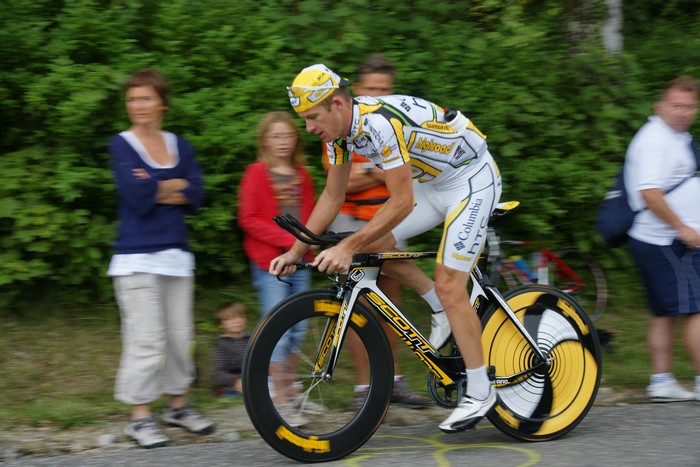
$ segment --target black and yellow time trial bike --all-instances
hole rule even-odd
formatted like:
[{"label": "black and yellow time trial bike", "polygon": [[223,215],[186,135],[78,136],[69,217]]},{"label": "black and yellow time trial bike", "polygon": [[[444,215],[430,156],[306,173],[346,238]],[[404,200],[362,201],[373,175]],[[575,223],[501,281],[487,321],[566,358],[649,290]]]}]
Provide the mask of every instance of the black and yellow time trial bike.
[{"label": "black and yellow time trial bike", "polygon": [[[257,326],[251,338],[244,362],[243,379],[245,407],[255,428],[270,446],[287,457],[302,462],[321,462],[337,460],[359,449],[379,427],[388,410],[394,379],[392,352],[380,320],[385,320],[429,370],[427,384],[429,394],[438,406],[454,408],[466,390],[466,373],[462,357],[453,339],[441,354],[376,285],[385,261],[436,258],[435,252],[358,253],[347,275],[331,277],[331,287],[298,293],[278,304]],[[582,421],[594,403],[602,372],[601,349],[592,321],[572,296],[552,286],[531,284],[509,289],[502,294],[476,266],[471,274],[471,301],[482,324],[482,343],[490,379],[497,390],[498,402],[486,418],[500,430],[518,440],[533,441],[553,440],[569,432]],[[276,371],[275,378],[285,378],[288,384],[273,384],[270,370],[273,351],[280,340],[294,327],[305,331],[283,375]],[[365,399],[358,404],[353,389],[357,379],[350,350],[342,345],[350,333],[356,333],[369,363],[369,389]],[[343,238],[342,234],[315,235],[291,216],[275,218],[278,224],[306,243],[324,246],[334,245]],[[493,215],[506,213],[514,204],[500,203]],[[289,393],[280,398],[280,387],[288,388]]]}]

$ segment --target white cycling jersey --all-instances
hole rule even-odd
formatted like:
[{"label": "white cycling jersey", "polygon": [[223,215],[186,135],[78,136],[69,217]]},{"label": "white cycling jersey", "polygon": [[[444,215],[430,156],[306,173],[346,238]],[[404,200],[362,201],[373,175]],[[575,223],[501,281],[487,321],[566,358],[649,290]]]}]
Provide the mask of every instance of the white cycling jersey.
[{"label": "white cycling jersey", "polygon": [[350,136],[328,143],[328,156],[331,164],[341,164],[349,161],[353,151],[367,158],[376,165],[384,169],[391,169],[408,162],[412,165],[413,178],[422,183],[438,179],[442,180],[447,178],[458,168],[470,165],[487,151],[486,138],[470,120],[465,131],[458,133],[444,120],[445,109],[433,103],[417,97],[398,95],[391,95],[377,98],[363,96],[355,98],[353,102],[353,117]]},{"label": "white cycling jersey", "polygon": [[353,99],[353,115],[350,136],[327,144],[330,164],[342,164],[350,161],[352,151],[362,155],[379,167],[388,170],[410,162],[415,183],[413,189],[415,202],[414,209],[392,232],[395,239],[401,242],[441,224],[444,228],[437,259],[440,264],[469,273],[477,260],[484,246],[487,223],[501,193],[500,173],[487,147],[485,137],[472,122],[468,121],[459,132],[445,121],[445,109],[431,102],[411,96],[393,95],[376,98],[363,96]]}]

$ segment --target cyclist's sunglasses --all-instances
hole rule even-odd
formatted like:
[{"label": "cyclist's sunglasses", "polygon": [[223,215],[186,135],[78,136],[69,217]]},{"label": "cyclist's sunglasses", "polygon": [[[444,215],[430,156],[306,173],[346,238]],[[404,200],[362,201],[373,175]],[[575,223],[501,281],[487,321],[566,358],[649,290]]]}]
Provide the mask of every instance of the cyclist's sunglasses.
[{"label": "cyclist's sunglasses", "polygon": [[287,90],[292,92],[297,89],[298,89],[304,92],[322,90],[332,89],[336,89],[340,87],[339,85],[322,85],[320,86],[289,86],[288,85]]},{"label": "cyclist's sunglasses", "polygon": [[332,89],[336,89],[348,86],[352,84],[352,81],[351,81],[342,77],[340,83],[335,85],[331,84],[327,84],[316,86],[309,86],[297,85],[287,86],[287,90],[291,92],[299,92],[294,90],[300,90],[303,92],[315,91]]}]

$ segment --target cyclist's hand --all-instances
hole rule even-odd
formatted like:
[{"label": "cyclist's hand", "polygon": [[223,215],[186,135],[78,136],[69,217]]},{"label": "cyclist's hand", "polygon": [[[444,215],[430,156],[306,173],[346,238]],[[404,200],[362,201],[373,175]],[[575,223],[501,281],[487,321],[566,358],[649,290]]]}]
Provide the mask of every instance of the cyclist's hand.
[{"label": "cyclist's hand", "polygon": [[342,273],[347,273],[352,262],[353,254],[346,248],[341,243],[333,247],[323,251],[314,259],[313,264],[320,272],[329,274]]},{"label": "cyclist's hand", "polygon": [[269,273],[275,276],[285,276],[293,274],[296,270],[300,257],[291,252],[287,252],[270,261]]}]

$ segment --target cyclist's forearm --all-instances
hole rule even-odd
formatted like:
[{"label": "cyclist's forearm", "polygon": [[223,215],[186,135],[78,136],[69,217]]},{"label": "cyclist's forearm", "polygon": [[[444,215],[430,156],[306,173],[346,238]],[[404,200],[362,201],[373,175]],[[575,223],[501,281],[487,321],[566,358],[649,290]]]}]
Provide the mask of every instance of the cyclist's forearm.
[{"label": "cyclist's forearm", "polygon": [[350,169],[349,163],[344,166],[334,166],[330,168],[326,185],[319,198],[306,224],[308,229],[317,234],[323,233],[333,221],[339,212],[345,199],[345,191]]},{"label": "cyclist's forearm", "polygon": [[[308,220],[304,226],[315,234],[322,234],[334,220],[341,208],[344,198],[336,196],[324,190],[317,202]],[[311,246],[299,240],[296,240],[290,249],[289,252],[301,258]]]},{"label": "cyclist's forearm", "polygon": [[303,258],[304,254],[309,250],[310,247],[311,246],[299,240],[296,240],[292,246],[289,250],[289,252],[296,256],[300,258]]},{"label": "cyclist's forearm", "polygon": [[373,244],[385,236],[406,217],[412,208],[412,204],[407,204],[403,207],[399,207],[397,202],[390,208],[382,207],[372,219],[359,230],[352,235],[346,238],[339,244],[345,247],[354,254],[367,251],[377,246]]},{"label": "cyclist's forearm", "polygon": [[339,212],[342,205],[342,198],[340,201],[331,199],[322,195],[319,199],[310,216],[305,226],[314,233],[319,234],[323,233],[333,221]]},{"label": "cyclist's forearm", "polygon": [[410,175],[410,165],[405,165],[385,172],[385,178],[390,197],[390,201],[383,206],[370,221],[354,234],[344,240],[340,243],[354,253],[358,253],[387,234],[407,216],[413,209],[414,201]]}]

